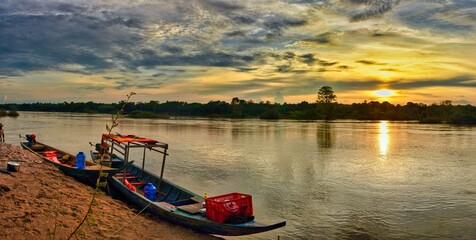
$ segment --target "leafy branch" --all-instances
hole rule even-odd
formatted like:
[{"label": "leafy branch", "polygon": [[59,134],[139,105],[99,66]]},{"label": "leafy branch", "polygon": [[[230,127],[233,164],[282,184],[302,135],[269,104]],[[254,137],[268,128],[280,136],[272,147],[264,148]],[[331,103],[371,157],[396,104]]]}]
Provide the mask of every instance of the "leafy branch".
[{"label": "leafy branch", "polygon": [[[108,182],[102,182],[101,179],[106,178],[109,173],[103,173],[103,161],[107,154],[107,152],[103,151],[99,162],[100,164],[99,176],[96,182],[96,186],[94,190],[93,195],[86,214],[80,223],[70,235],[67,239],[70,239],[77,234],[81,227],[86,221],[93,212],[93,205],[97,205],[96,198],[102,191],[99,189],[106,186]],[[127,96],[126,100],[122,102],[120,109],[111,117],[112,125],[110,126],[106,125],[107,134],[111,134],[112,130],[119,125],[118,120],[120,116],[124,113],[125,106],[126,106],[132,96],[137,93],[131,92]]]}]

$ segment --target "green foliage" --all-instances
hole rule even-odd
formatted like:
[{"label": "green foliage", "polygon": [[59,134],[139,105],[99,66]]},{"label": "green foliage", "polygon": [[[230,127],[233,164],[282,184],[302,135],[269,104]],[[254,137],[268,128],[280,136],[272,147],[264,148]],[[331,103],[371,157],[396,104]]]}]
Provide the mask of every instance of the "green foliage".
[{"label": "green foliage", "polygon": [[126,116],[129,118],[140,118],[157,119],[168,119],[171,117],[167,114],[159,114],[151,112],[138,110],[135,110],[133,111]]},{"label": "green foliage", "polygon": [[318,119],[318,116],[316,111],[315,111],[313,107],[312,109],[308,109],[300,111],[294,111],[289,113],[291,114],[288,115],[290,119],[301,120],[314,120]]},{"label": "green foliage", "polygon": [[267,119],[272,120],[281,119],[280,114],[277,108],[272,108],[263,113],[260,117],[260,119]]},{"label": "green foliage", "polygon": [[0,109],[0,117],[4,117],[7,116],[7,111],[3,109]]},{"label": "green foliage", "polygon": [[[388,102],[366,101],[362,103],[342,104],[333,102],[329,103],[330,108],[326,110],[324,102],[309,103],[305,101],[294,104],[272,104],[268,102],[255,103],[237,98],[233,98],[230,103],[223,101],[211,101],[207,103],[191,103],[176,101],[168,101],[161,104],[157,101],[130,103],[122,110],[128,117],[139,118],[161,117],[168,118],[172,116],[191,116],[221,118],[256,118],[277,116],[276,110],[279,114],[279,118],[284,119],[306,120],[329,119],[387,120],[415,120],[425,123],[475,124],[473,120],[476,115],[476,107],[469,105],[453,105],[451,101],[446,100],[439,104],[428,105],[409,102],[405,105],[395,105]],[[55,112],[59,110],[66,112],[80,111],[87,109],[102,113],[109,113],[113,108],[117,109],[122,103],[115,104],[91,103],[72,103],[55,103],[12,104],[0,104],[0,109],[17,109],[21,111],[44,111]],[[0,117],[8,112],[0,110]],[[107,126],[108,130],[113,126]]]},{"label": "green foliage", "polygon": [[10,110],[7,114],[7,116],[12,117],[18,117],[19,115],[19,113],[15,110]]},{"label": "green foliage", "polygon": [[336,100],[336,95],[335,95],[333,90],[332,87],[328,86],[324,86],[320,88],[318,92],[318,97],[317,101],[318,103],[327,104],[334,103]]}]

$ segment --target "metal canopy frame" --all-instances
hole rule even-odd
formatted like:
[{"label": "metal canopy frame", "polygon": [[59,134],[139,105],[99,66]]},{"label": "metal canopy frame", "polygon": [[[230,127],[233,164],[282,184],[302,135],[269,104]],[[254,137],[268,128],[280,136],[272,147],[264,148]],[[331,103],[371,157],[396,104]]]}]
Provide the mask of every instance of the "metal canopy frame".
[{"label": "metal canopy frame", "polygon": [[[168,144],[161,142],[155,140],[142,138],[132,135],[128,135],[132,140],[119,140],[119,138],[123,137],[122,135],[102,134],[101,144],[107,144],[110,150],[109,153],[111,158],[116,151],[122,156],[124,160],[124,164],[128,164],[129,158],[130,149],[138,149],[143,148],[142,170],[141,175],[143,174],[145,165],[146,154],[146,150],[154,151],[163,154],[162,164],[160,176],[159,188],[163,178],[163,176],[166,158],[169,154],[167,152],[168,148]],[[124,167],[122,177],[123,175],[123,182],[125,182],[126,176],[126,170]]]}]

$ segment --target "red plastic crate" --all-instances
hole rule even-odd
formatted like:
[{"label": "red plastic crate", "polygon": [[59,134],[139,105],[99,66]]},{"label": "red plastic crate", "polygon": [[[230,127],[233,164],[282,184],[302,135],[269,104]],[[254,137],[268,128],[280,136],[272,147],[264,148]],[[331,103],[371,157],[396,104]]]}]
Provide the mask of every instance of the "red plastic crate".
[{"label": "red plastic crate", "polygon": [[251,195],[239,193],[230,193],[222,195],[213,197],[209,197],[205,200],[206,202],[206,216],[208,219],[222,223],[232,216],[253,216],[252,199]]}]

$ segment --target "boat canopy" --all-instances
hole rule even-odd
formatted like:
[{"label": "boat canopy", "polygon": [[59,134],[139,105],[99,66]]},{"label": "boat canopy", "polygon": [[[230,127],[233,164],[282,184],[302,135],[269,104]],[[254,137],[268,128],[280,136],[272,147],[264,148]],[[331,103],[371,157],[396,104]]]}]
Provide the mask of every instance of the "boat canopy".
[{"label": "boat canopy", "polygon": [[139,149],[143,149],[142,172],[144,171],[146,155],[146,150],[154,151],[163,154],[162,165],[160,177],[162,181],[165,164],[166,156],[167,156],[168,144],[151,139],[140,137],[133,135],[106,134],[102,134],[101,144],[102,146],[107,145],[109,149],[109,153],[111,157],[117,152],[124,160],[124,164],[128,164],[129,160],[130,149],[135,148]]}]

